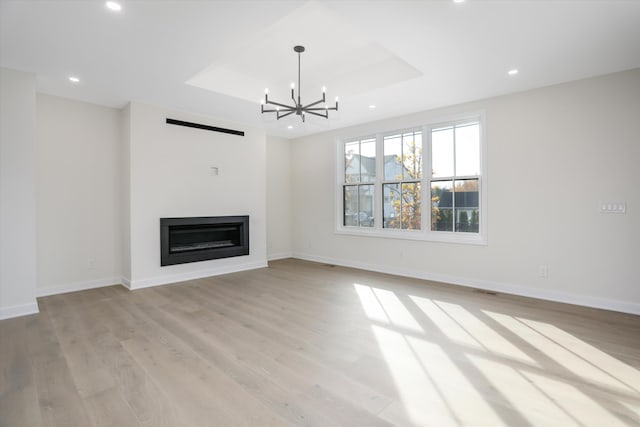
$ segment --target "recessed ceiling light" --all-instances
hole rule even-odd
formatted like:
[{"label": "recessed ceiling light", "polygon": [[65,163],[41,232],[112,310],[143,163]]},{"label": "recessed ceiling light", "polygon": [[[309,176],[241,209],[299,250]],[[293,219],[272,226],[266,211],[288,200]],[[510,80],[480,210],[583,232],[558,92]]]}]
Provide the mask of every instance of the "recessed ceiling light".
[{"label": "recessed ceiling light", "polygon": [[376,107],[376,105],[371,104],[370,106],[369,104],[369,109],[375,109]]},{"label": "recessed ceiling light", "polygon": [[453,0],[454,3],[462,3],[466,0]]},{"label": "recessed ceiling light", "polygon": [[508,71],[508,75],[515,75],[519,73],[518,69],[512,69]]},{"label": "recessed ceiling light", "polygon": [[293,126],[292,125],[288,125],[287,129],[293,129]]},{"label": "recessed ceiling light", "polygon": [[74,83],[78,83],[80,80],[79,78],[74,76],[70,76],[69,78],[68,76],[68,80]]},{"label": "recessed ceiling light", "polygon": [[121,11],[122,7],[119,3],[112,1],[107,1],[105,4],[105,6],[109,9],[113,11]]}]

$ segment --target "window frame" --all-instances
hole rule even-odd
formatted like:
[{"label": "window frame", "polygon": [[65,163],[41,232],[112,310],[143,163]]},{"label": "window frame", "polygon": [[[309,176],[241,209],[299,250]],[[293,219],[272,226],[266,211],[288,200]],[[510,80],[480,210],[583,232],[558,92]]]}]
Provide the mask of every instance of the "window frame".
[{"label": "window frame", "polygon": [[[486,120],[484,110],[454,115],[435,117],[411,123],[409,122],[392,130],[386,129],[364,135],[345,135],[336,139],[337,156],[336,173],[335,233],[342,235],[362,236],[476,245],[488,245],[488,190],[487,157],[488,147],[486,135]],[[455,181],[467,178],[477,178],[480,193],[478,210],[480,215],[478,232],[431,231],[431,181],[443,181],[444,177],[432,178],[432,130],[450,126],[462,125],[474,121],[479,123],[479,139],[480,171],[477,176],[452,176],[452,180],[455,187]],[[384,136],[422,131],[422,177],[420,181],[421,191],[421,230],[383,228],[383,184],[391,181],[384,180]],[[344,148],[346,143],[361,140],[376,139],[376,176],[373,182],[375,199],[373,227],[343,226],[344,201],[343,192],[346,184],[344,170]]]}]

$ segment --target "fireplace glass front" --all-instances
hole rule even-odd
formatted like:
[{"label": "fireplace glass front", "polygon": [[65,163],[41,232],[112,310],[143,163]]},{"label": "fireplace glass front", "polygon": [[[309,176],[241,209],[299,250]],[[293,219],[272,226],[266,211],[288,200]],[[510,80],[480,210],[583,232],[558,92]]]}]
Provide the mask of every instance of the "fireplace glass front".
[{"label": "fireplace glass front", "polygon": [[238,256],[249,255],[249,216],[226,216],[224,217],[194,217],[172,218],[161,218],[161,266]]}]

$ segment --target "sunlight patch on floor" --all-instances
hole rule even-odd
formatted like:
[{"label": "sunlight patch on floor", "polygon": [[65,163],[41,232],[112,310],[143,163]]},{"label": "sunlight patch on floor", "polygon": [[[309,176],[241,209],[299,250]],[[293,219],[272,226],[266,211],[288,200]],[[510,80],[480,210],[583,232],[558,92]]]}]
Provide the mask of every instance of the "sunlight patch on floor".
[{"label": "sunlight patch on floor", "polygon": [[[400,399],[383,411],[380,415],[396,423],[404,424],[444,426],[475,425],[498,426],[508,425],[501,419],[442,347],[426,339],[423,329],[402,301],[393,292],[358,284],[354,284],[364,310],[372,324],[371,328],[397,389]],[[465,339],[475,343],[467,334]]]},{"label": "sunlight patch on floor", "polygon": [[[487,311],[485,313],[494,320],[540,352],[542,356],[553,360],[558,367],[557,371],[567,370],[587,382],[613,390],[629,393],[636,393],[636,391],[625,383],[608,373],[613,358],[609,357],[597,356],[588,354],[587,344],[549,324],[514,317]],[[627,375],[624,380],[629,381],[640,377],[634,368],[622,369],[623,364],[618,362],[615,366]],[[543,330],[554,339],[549,338],[537,330]],[[600,360],[600,362],[592,363],[588,360]],[[579,354],[587,356],[582,358]]]},{"label": "sunlight patch on floor", "polygon": [[353,284],[400,398],[378,414],[392,423],[441,426],[482,425],[579,426],[632,425],[640,420],[639,388],[640,372],[551,324],[517,317],[486,310],[471,311],[461,305],[393,292],[360,284]]},{"label": "sunlight patch on floor", "polygon": [[[518,320],[530,327],[584,360],[603,372],[615,379],[622,390],[630,390],[636,392],[640,392],[640,371],[622,362],[582,340],[551,324],[520,318]],[[635,398],[640,396],[636,393]]]},{"label": "sunlight patch on floor", "polygon": [[354,285],[366,314],[369,319],[378,321],[409,330],[417,332],[423,332],[423,330],[404,305],[393,292],[358,284]]},{"label": "sunlight patch on floor", "polygon": [[469,334],[489,353],[531,365],[538,366],[537,362],[481,320],[459,305],[437,301],[433,302],[455,322]]},{"label": "sunlight patch on floor", "polygon": [[429,299],[415,296],[408,296],[424,313],[439,329],[448,339],[455,343],[471,348],[475,348],[481,350],[486,350],[477,340],[439,307]]},{"label": "sunlight patch on floor", "polygon": [[[483,420],[481,425],[494,426],[506,426],[467,379],[439,346],[417,338],[409,338],[404,335],[381,326],[372,325],[372,330],[401,397],[400,403],[408,421],[415,425],[449,426],[468,425],[478,425],[477,420]],[[396,407],[382,412],[383,417],[391,416],[394,422],[402,421]]]},{"label": "sunlight patch on floor", "polygon": [[357,293],[364,311],[368,319],[378,321],[378,322],[390,324],[390,320],[378,299],[371,287],[354,283],[354,287]]},{"label": "sunlight patch on floor", "polygon": [[502,363],[475,356],[469,356],[470,359],[499,392],[533,425],[582,426],[571,415],[567,414],[563,408],[553,401],[518,371]]},{"label": "sunlight patch on floor", "polygon": [[[617,421],[616,416],[596,402],[583,392],[565,381],[559,381],[544,375],[525,371],[521,371],[522,375],[540,390],[571,418],[577,421],[580,425],[589,426],[624,425],[630,425]],[[617,402],[612,402],[612,406],[617,406]]]},{"label": "sunlight patch on floor", "polygon": [[635,414],[634,416],[634,420],[636,424],[636,425],[640,425],[640,402],[636,401],[635,403],[626,401],[624,400],[619,400],[620,406],[629,411],[629,413]]}]

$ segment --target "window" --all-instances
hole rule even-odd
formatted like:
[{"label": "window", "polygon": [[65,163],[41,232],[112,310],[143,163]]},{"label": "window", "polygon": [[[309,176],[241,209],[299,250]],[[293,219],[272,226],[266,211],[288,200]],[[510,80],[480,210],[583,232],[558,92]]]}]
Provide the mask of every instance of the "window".
[{"label": "window", "polygon": [[399,229],[421,229],[421,190],[422,168],[422,131],[413,131],[383,137],[384,167],[384,180],[382,185],[383,197],[383,227]]},{"label": "window", "polygon": [[341,219],[336,230],[340,233],[371,235],[386,237],[476,243],[486,243],[486,179],[482,162],[485,157],[485,144],[482,138],[482,122],[480,117],[476,116],[471,118],[378,134],[373,137],[351,139],[340,143],[339,157],[340,171],[338,178],[341,197],[339,205]]},{"label": "window", "polygon": [[479,191],[480,169],[480,126],[478,122],[471,122],[462,124],[433,129],[431,133],[432,160],[431,195],[431,231],[465,232],[479,233]]},{"label": "window", "polygon": [[343,197],[343,226],[373,227],[375,216],[374,204],[376,171],[376,139],[367,139],[349,142],[344,145],[344,176]]}]

